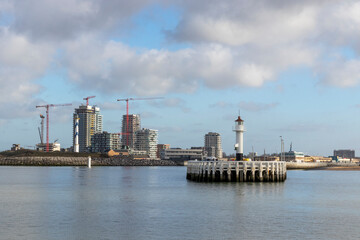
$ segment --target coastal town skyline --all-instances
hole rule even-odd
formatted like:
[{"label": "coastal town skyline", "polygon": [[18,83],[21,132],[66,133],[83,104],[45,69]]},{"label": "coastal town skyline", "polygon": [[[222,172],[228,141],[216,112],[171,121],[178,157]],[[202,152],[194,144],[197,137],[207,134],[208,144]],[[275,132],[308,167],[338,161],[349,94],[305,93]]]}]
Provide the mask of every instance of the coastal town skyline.
[{"label": "coastal town skyline", "polygon": [[44,114],[44,109],[36,109],[35,105],[72,103],[72,107],[52,109],[50,115],[50,142],[58,138],[64,148],[72,146],[72,114],[86,96],[97,95],[89,104],[99,106],[104,117],[104,130],[110,132],[120,132],[122,116],[126,113],[126,105],[115,101],[119,98],[161,96],[165,99],[143,102],[131,102],[129,114],[141,114],[142,123],[147,127],[159,130],[159,143],[167,143],[174,147],[203,146],[205,133],[212,132],[221,133],[223,150],[228,154],[234,153],[234,134],[232,129],[239,110],[246,126],[244,153],[253,151],[271,153],[280,152],[280,136],[284,137],[286,151],[292,142],[295,150],[314,155],[330,156],[334,149],[353,149],[358,152],[360,103],[355,96],[359,90],[360,66],[358,41],[360,36],[356,30],[360,23],[358,16],[360,5],[357,1],[304,1],[300,2],[236,1],[219,2],[215,1],[135,1],[131,3],[119,1],[92,1],[70,0],[64,2],[42,1],[24,2],[0,1],[0,82],[2,86],[0,100],[0,150],[9,149],[14,142],[27,147],[39,143],[38,128],[40,122],[39,114]]}]

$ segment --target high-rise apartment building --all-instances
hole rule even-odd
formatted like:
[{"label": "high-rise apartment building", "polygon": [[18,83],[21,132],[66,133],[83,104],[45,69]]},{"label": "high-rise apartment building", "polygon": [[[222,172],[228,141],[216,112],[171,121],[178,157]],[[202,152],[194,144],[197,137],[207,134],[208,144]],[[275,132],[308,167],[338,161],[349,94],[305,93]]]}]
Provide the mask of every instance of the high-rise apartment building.
[{"label": "high-rise apartment building", "polygon": [[153,158],[153,159],[157,157],[157,153],[158,135],[158,131],[156,130],[142,128],[144,129],[139,130],[135,132],[135,142],[134,146],[135,150],[142,151],[146,151],[147,155],[151,158]]},{"label": "high-rise apartment building", "polygon": [[93,106],[86,106],[82,105],[75,109],[73,117],[73,143],[75,146],[75,126],[76,118],[79,117],[79,130],[78,134],[79,148],[79,152],[86,152],[90,151],[91,141],[91,136],[102,131],[103,128],[102,115],[100,115],[100,108]]},{"label": "high-rise apartment building", "polygon": [[105,131],[101,133],[95,133],[95,134],[91,136],[91,152],[99,152],[104,153],[109,151],[110,150],[119,150],[121,149],[120,138],[118,133],[109,133]]},{"label": "high-rise apartment building", "polygon": [[141,126],[140,121],[140,116],[135,114],[130,114],[128,119],[127,121],[127,115],[123,115],[122,124],[122,133],[123,133],[121,141],[123,146],[124,145],[131,147],[129,148],[134,148],[135,140],[135,132],[139,130],[140,130]]},{"label": "high-rise apartment building", "polygon": [[205,142],[204,146],[206,151],[207,151],[207,156],[210,157],[215,157],[219,159],[222,158],[223,155],[221,143],[221,137],[219,133],[210,132],[206,134],[205,135]]}]

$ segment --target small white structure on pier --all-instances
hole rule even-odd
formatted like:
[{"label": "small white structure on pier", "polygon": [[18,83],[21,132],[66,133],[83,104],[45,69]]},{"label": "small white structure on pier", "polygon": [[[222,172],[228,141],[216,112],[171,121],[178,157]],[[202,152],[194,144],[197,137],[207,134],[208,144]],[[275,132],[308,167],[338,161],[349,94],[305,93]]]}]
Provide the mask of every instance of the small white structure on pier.
[{"label": "small white structure on pier", "polygon": [[238,115],[238,117],[235,121],[235,128],[236,129],[232,130],[236,132],[236,141],[235,145],[236,155],[236,160],[238,161],[242,161],[243,159],[243,133],[245,132],[244,125],[244,121]]}]

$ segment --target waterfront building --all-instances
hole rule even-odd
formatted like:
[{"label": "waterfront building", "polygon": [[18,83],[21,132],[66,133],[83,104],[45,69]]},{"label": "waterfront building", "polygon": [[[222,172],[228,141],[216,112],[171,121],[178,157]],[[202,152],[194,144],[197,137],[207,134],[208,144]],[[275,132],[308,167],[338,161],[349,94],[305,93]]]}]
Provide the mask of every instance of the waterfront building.
[{"label": "waterfront building", "polygon": [[324,162],[328,163],[332,162],[333,159],[331,157],[315,156],[305,156],[304,158],[304,162]]},{"label": "waterfront building", "polygon": [[103,124],[102,120],[102,116],[100,113],[100,108],[95,106],[86,105],[82,105],[78,107],[80,108],[76,108],[73,117],[73,147],[76,143],[76,124],[78,120],[78,136],[79,152],[86,152],[90,151],[91,141],[91,136],[97,133],[102,132]]},{"label": "waterfront building", "polygon": [[202,160],[205,156],[204,148],[185,149],[177,148],[171,148],[169,149],[165,149],[161,150],[160,154],[160,158],[163,160]]},{"label": "waterfront building", "polygon": [[136,114],[129,114],[127,120],[127,115],[123,115],[122,124],[122,140],[121,138],[122,145],[129,146],[130,148],[134,148],[135,144],[135,132],[141,129],[141,127],[140,116]]},{"label": "waterfront building", "polygon": [[334,156],[336,157],[347,158],[352,159],[350,158],[355,158],[355,150],[343,149],[339,150],[334,150]]},{"label": "waterfront building", "polygon": [[299,152],[293,151],[292,150],[288,152],[285,152],[285,161],[288,162],[303,162],[304,160],[304,154],[303,152]]},{"label": "waterfront building", "polygon": [[279,156],[267,155],[263,155],[261,156],[253,156],[255,157],[251,160],[256,161],[280,161],[280,157]]},{"label": "waterfront building", "polygon": [[168,149],[170,149],[170,144],[157,144],[157,158],[160,158],[160,154],[161,150]]},{"label": "waterfront building", "polygon": [[118,133],[109,133],[105,131],[101,133],[95,133],[95,134],[91,136],[91,152],[99,152],[103,153],[107,152],[111,150],[120,150],[121,148],[120,137]]},{"label": "waterfront building", "polygon": [[158,132],[157,130],[142,128],[144,129],[138,130],[135,133],[134,149],[138,151],[145,151],[148,156],[153,159],[157,158],[157,152],[158,136]]},{"label": "waterfront building", "polygon": [[223,157],[222,147],[221,142],[221,137],[219,133],[212,132],[208,132],[210,133],[205,134],[204,141],[204,146],[208,157],[214,157],[219,159]]}]

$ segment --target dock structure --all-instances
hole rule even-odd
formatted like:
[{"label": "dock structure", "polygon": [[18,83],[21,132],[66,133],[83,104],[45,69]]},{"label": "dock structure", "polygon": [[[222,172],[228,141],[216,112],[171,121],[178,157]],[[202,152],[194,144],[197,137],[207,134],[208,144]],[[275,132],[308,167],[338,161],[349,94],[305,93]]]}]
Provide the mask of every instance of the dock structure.
[{"label": "dock structure", "polygon": [[189,161],[187,167],[187,179],[189,180],[203,182],[282,182],[286,180],[286,163],[277,161],[261,161],[257,162],[239,161]]}]

